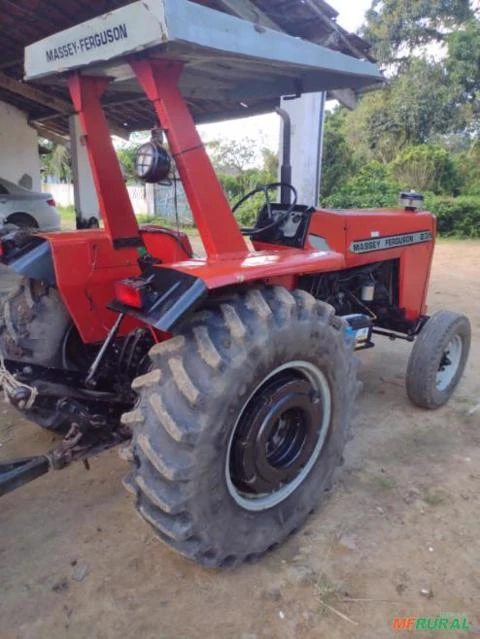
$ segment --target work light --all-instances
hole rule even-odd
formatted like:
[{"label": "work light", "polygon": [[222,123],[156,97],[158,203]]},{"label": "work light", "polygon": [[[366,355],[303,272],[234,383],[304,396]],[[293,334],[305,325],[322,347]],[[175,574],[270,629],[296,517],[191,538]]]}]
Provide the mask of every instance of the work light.
[{"label": "work light", "polygon": [[135,161],[135,171],[138,177],[145,182],[150,183],[158,183],[167,179],[171,168],[171,160],[170,156],[163,146],[156,141],[153,140],[140,146],[137,151]]}]

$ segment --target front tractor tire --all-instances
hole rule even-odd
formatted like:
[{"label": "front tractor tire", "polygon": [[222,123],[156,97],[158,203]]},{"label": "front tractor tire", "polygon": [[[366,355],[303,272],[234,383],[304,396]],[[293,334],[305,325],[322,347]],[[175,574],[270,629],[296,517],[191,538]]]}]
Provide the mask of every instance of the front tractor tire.
[{"label": "front tractor tire", "polygon": [[133,467],[124,484],[134,495],[137,510],[167,544],[181,554],[207,567],[231,566],[256,559],[279,544],[300,527],[332,485],[333,472],[341,462],[350,427],[357,386],[355,356],[345,337],[344,322],[335,316],[332,308],[302,291],[291,293],[283,288],[254,289],[210,310],[200,312],[175,338],[154,347],[150,354],[152,365],[149,373],[135,380],[133,387],[139,395],[138,406],[122,420],[134,429],[132,442],[126,453]]},{"label": "front tractor tire", "polygon": [[406,379],[407,394],[412,403],[421,408],[432,410],[440,408],[448,402],[456,389],[463,375],[468,359],[471,343],[471,326],[467,317],[451,311],[444,310],[438,312],[431,317],[425,325],[415,343],[410,356]]}]

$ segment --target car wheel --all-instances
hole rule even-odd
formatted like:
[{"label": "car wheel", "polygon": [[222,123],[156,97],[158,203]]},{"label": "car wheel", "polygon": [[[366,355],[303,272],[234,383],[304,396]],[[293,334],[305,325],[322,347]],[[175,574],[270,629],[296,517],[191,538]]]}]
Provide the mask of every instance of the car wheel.
[{"label": "car wheel", "polygon": [[38,230],[39,228],[38,222],[31,215],[24,213],[14,213],[7,219],[7,223],[15,226],[23,230]]}]

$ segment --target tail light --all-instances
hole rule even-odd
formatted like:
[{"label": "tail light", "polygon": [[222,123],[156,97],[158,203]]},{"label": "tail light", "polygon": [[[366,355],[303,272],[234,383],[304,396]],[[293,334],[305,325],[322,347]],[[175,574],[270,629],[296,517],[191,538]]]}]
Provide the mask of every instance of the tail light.
[{"label": "tail light", "polygon": [[47,200],[47,204],[53,207],[56,207],[56,201],[52,198],[51,198]]},{"label": "tail light", "polygon": [[131,279],[133,280],[126,280],[114,283],[115,299],[123,305],[138,309],[143,309],[144,303],[143,295],[146,286],[145,282],[141,280],[139,281]]}]

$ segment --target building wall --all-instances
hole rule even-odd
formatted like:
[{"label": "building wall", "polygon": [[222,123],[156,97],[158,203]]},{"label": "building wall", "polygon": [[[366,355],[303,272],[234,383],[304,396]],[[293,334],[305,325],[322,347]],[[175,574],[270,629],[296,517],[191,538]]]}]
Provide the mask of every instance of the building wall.
[{"label": "building wall", "polygon": [[31,177],[33,190],[40,191],[40,160],[38,150],[38,139],[37,132],[27,124],[27,116],[19,110],[12,106],[0,101],[0,176],[15,183],[19,182],[25,174]]},{"label": "building wall", "polygon": [[[75,206],[74,189],[73,184],[66,184],[42,183],[42,191],[51,194],[55,200],[58,206],[63,207]],[[130,198],[135,214],[140,215],[145,215],[150,212],[147,202],[146,188],[145,185],[128,185],[127,187]]]}]

